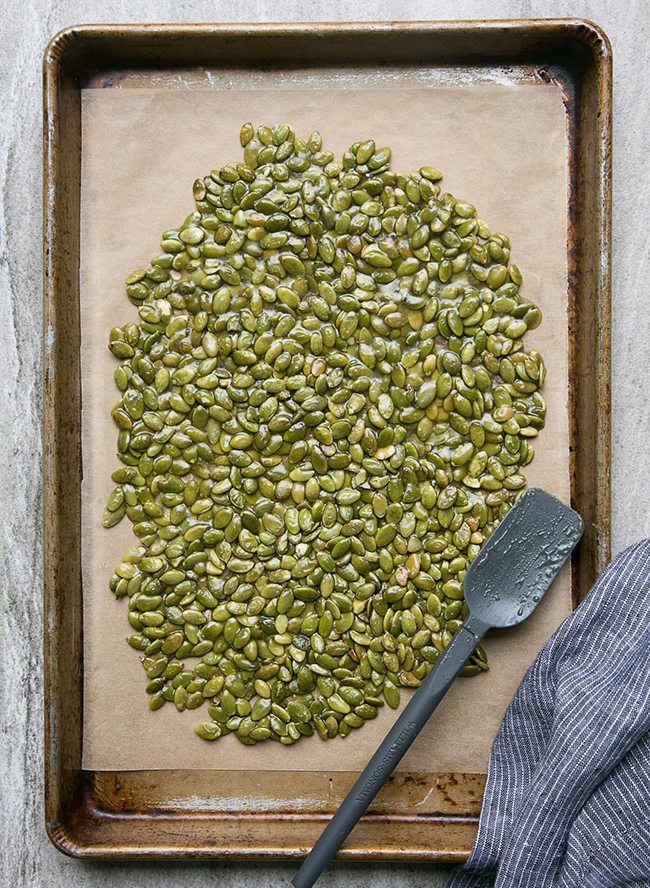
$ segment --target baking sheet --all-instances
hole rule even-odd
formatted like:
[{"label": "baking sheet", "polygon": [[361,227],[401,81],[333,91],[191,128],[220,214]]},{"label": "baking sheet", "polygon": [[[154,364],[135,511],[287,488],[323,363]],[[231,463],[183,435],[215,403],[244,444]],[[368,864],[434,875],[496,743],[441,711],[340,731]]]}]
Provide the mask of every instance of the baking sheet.
[{"label": "baking sheet", "polygon": [[[117,433],[109,412],[119,394],[113,383],[115,360],[106,347],[110,327],[138,317],[124,293],[124,278],[158,252],[161,231],[179,224],[192,210],[191,185],[196,177],[242,156],[238,136],[240,125],[250,119],[255,126],[288,120],[300,136],[319,128],[325,145],[338,157],[356,139],[370,137],[393,148],[392,169],[405,172],[429,162],[444,171],[443,187],[474,204],[493,230],[506,232],[512,240],[512,259],[524,273],[522,293],[542,307],[545,321],[526,337],[526,348],[539,348],[549,369],[544,391],[549,407],[547,426],[536,441],[537,459],[525,470],[530,485],[540,485],[566,502],[569,497],[567,392],[567,180],[566,119],[558,86],[534,83],[387,88],[373,84],[365,88],[310,84],[310,88],[242,89],[233,81],[228,89],[140,89],[83,90],[82,97],[81,286],[83,475],[82,496],[82,566],[84,593],[84,768],[96,770],[167,769],[312,770],[360,770],[397,715],[387,708],[349,738],[323,743],[316,735],[290,747],[269,743],[244,748],[232,735],[209,744],[194,737],[193,726],[208,715],[206,708],[180,714],[170,705],[153,714],[148,708],[139,654],[127,646],[126,602],[114,600],[107,583],[122,554],[135,541],[128,520],[108,532],[101,527],[101,514],[113,484],[109,475],[119,464],[114,452]],[[456,683],[400,765],[401,771],[484,773],[491,744],[509,700],[538,649],[570,610],[569,570],[567,566],[529,622],[486,639],[492,672]]]}]

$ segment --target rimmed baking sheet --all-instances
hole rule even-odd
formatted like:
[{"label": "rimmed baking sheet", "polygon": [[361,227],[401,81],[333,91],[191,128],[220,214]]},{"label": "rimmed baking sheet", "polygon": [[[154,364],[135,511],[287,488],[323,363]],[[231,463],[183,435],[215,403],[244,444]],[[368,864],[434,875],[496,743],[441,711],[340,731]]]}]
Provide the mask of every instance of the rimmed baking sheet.
[{"label": "rimmed baking sheet", "polygon": [[[105,532],[99,524],[115,461],[115,431],[108,412],[117,395],[112,382],[114,360],[105,347],[109,327],[136,315],[123,293],[124,277],[159,251],[160,231],[178,224],[192,209],[190,193],[193,178],[240,156],[239,127],[248,118],[256,124],[287,120],[304,136],[316,127],[337,157],[355,138],[370,136],[393,148],[393,169],[406,171],[431,162],[444,171],[443,187],[477,205],[480,217],[512,238],[512,259],[524,272],[523,292],[542,307],[545,322],[525,340],[543,353],[550,372],[544,389],[550,411],[527,478],[595,517],[581,551],[529,623],[488,640],[492,673],[457,683],[342,853],[356,855],[459,858],[471,845],[490,744],[507,703],[536,652],[590,581],[607,552],[608,486],[598,474],[606,460],[607,372],[588,377],[599,348],[594,334],[608,310],[606,262],[607,200],[589,218],[575,215],[579,181],[596,181],[607,198],[607,158],[601,130],[590,131],[583,119],[586,101],[607,108],[608,47],[591,27],[509,22],[504,26],[322,26],[325,39],[315,50],[303,28],[189,29],[182,53],[171,37],[178,29],[80,29],[63,35],[51,48],[48,109],[58,142],[49,129],[48,331],[59,330],[48,351],[48,408],[53,460],[46,481],[46,541],[64,541],[57,551],[47,548],[48,601],[60,631],[49,639],[50,834],[62,849],[82,854],[294,855],[309,845],[395,716],[390,711],[346,739],[325,743],[311,737],[290,748],[242,748],[232,737],[208,744],[195,740],[192,729],[198,713],[149,712],[136,653],[125,646],[126,608],[112,599],[107,580],[133,538],[127,523]],[[71,696],[81,702],[81,671],[65,676],[61,669],[64,649],[79,663],[83,636],[83,703],[64,725],[61,719]],[[577,310],[586,298],[585,269],[599,282],[596,312],[586,319]],[[56,484],[72,485],[82,516],[67,522]],[[303,48],[305,67],[277,67],[287,45]],[[188,38],[204,49],[204,66],[188,68],[184,59]],[[599,243],[601,260],[578,265],[578,252],[590,240]],[[272,34],[277,40],[265,59],[251,60],[255,41]],[[532,33],[539,43],[538,58],[521,60],[521,40]],[[77,563],[81,582],[62,595],[63,569]],[[190,818],[193,832],[190,840],[175,838],[171,821]],[[62,386],[76,386],[76,410],[62,405]],[[469,44],[496,55],[488,64],[468,55]],[[130,55],[134,33],[142,43],[141,68]],[[575,57],[570,67],[559,64],[563,40]],[[580,414],[587,402],[597,409],[591,427]],[[352,37],[357,51],[346,60],[340,50]],[[336,37],[340,65],[325,53]],[[63,383],[60,372],[66,360],[75,373]],[[65,754],[72,763],[72,779],[61,765]],[[407,64],[406,32],[416,64]],[[205,51],[206,29],[217,41]],[[139,830],[124,829],[136,813]],[[235,40],[241,51],[241,66],[233,58]],[[60,630],[65,624],[74,630],[68,641]],[[575,139],[578,125],[589,138]],[[428,47],[439,48],[423,64]],[[90,47],[102,47],[90,62]],[[72,410],[65,435],[65,410]]]}]

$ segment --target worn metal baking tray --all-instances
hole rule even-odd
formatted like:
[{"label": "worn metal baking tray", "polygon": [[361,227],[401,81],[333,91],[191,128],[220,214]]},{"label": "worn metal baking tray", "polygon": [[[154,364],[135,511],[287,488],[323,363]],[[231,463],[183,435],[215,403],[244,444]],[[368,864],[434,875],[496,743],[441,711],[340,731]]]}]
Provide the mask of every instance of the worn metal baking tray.
[{"label": "worn metal baking tray", "polygon": [[[44,496],[45,544],[45,736],[46,828],[53,843],[68,855],[92,857],[201,857],[296,858],[305,854],[356,777],[354,773],[301,772],[299,810],[291,772],[138,771],[96,772],[82,770],[83,634],[80,552],[81,424],[79,285],[81,146],[81,90],[92,81],[107,86],[114,79],[236,67],[261,73],[278,68],[303,68],[420,66],[424,69],[460,72],[465,81],[506,70],[510,76],[556,82],[562,89],[569,137],[568,259],[570,475],[572,504],[585,519],[585,536],[571,566],[574,604],[583,596],[609,559],[609,382],[611,55],[607,37],[591,23],[571,20],[531,21],[331,24],[79,26],[62,31],[49,43],[44,60],[45,349]],[[339,855],[350,859],[463,860],[470,850],[476,830],[485,778],[484,774],[394,774],[369,814],[361,820]],[[413,814],[414,806],[427,796],[426,814]],[[241,781],[247,780],[246,800],[241,800]]]}]

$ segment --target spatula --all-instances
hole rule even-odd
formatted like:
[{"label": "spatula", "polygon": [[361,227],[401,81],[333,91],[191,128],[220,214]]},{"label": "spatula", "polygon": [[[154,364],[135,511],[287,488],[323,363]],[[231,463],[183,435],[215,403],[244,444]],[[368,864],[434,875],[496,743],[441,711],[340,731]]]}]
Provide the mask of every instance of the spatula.
[{"label": "spatula", "polygon": [[482,637],[490,628],[515,626],[531,614],[581,537],[584,524],[577,513],[541,489],[531,488],[523,493],[502,521],[469,567],[464,580],[464,596],[470,612],[387,735],[320,837],[293,880],[294,888],[310,888],[339,848],[438,705]]}]

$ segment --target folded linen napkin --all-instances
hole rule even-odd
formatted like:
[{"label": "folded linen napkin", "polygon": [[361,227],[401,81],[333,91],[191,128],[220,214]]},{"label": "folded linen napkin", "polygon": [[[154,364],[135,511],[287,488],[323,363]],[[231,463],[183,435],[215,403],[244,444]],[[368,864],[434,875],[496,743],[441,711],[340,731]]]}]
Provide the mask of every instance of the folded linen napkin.
[{"label": "folded linen napkin", "polygon": [[609,565],[579,607],[561,624],[530,667],[509,706],[491,752],[486,787],[476,840],[468,861],[454,871],[445,888],[608,888],[616,886],[650,887],[650,539],[628,548]]}]

